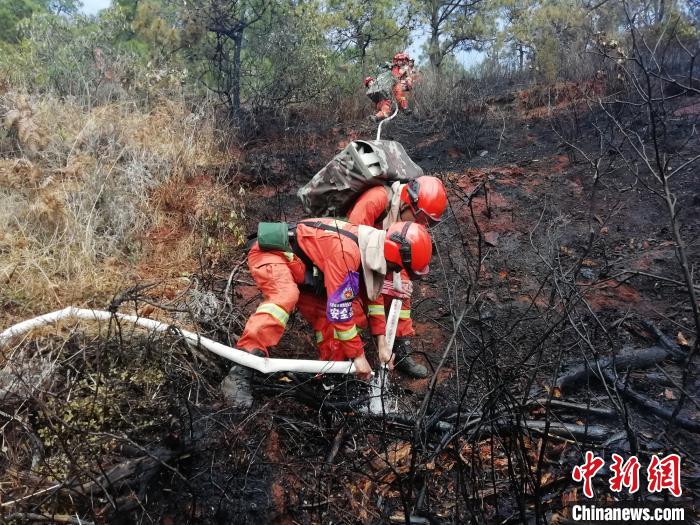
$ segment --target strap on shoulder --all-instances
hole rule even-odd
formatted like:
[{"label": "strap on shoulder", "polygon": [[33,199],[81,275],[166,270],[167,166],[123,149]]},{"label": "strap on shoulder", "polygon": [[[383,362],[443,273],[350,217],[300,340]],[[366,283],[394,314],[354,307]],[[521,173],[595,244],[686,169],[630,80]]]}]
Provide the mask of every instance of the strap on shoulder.
[{"label": "strap on shoulder", "polygon": [[356,243],[358,243],[358,237],[352,233],[341,228],[334,226],[329,225],[319,221],[303,221],[298,223],[306,226],[326,231],[335,232],[346,237],[351,239]]}]

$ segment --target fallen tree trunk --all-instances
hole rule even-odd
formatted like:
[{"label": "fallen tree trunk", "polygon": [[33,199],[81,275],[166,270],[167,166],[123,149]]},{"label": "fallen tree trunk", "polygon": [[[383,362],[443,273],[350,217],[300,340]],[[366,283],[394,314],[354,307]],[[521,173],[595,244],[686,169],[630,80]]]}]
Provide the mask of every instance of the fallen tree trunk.
[{"label": "fallen tree trunk", "polygon": [[647,368],[659,363],[668,357],[670,352],[666,348],[659,346],[655,346],[642,350],[631,350],[623,352],[615,356],[602,359],[594,362],[589,367],[588,363],[584,363],[573,368],[565,375],[558,379],[555,386],[562,390],[572,388],[592,375],[599,377],[599,371],[605,372],[608,369],[622,370],[630,368],[634,369],[639,368]]},{"label": "fallen tree trunk", "polygon": [[17,521],[33,523],[41,522],[42,523],[62,523],[78,525],[94,525],[94,522],[88,521],[80,518],[76,516],[72,516],[60,514],[44,514],[19,512],[5,515],[0,517],[3,523]]},{"label": "fallen tree trunk", "polygon": [[107,472],[94,480],[78,486],[68,487],[71,491],[91,496],[109,489],[118,490],[124,487],[147,482],[167,462],[191,452],[191,448],[175,451],[164,448],[157,448],[150,451],[146,455],[126,461],[113,467]]},{"label": "fallen tree trunk", "polygon": [[166,462],[190,453],[191,449],[177,451],[173,451],[163,448],[158,448],[141,457],[126,461],[112,468],[105,474],[100,476],[94,480],[80,485],[74,485],[58,484],[18,498],[11,501],[3,502],[0,507],[10,507],[38,496],[63,490],[82,495],[91,497],[100,493],[106,493],[108,489],[117,490],[138,483],[144,487]]},{"label": "fallen tree trunk", "polygon": [[633,390],[613,374],[611,370],[646,368],[657,364],[673,353],[674,358],[678,355],[679,347],[675,351],[670,349],[673,345],[668,337],[664,342],[658,331],[657,336],[664,346],[656,346],[637,351],[627,351],[613,357],[603,359],[593,363],[592,368],[585,363],[574,368],[564,376],[557,379],[556,386],[561,390],[571,388],[591,376],[605,381],[614,387],[623,397],[640,405],[659,417],[672,422],[681,428],[696,433],[700,433],[700,422],[683,417],[673,416],[673,411]]},{"label": "fallen tree trunk", "polygon": [[673,423],[679,427],[694,433],[700,433],[700,421],[696,421],[688,418],[677,416],[673,416],[673,410],[662,405],[633,390],[621,380],[614,377],[609,371],[603,371],[603,378],[610,384],[614,386],[621,396],[632,401],[645,408],[655,415]]},{"label": "fallen tree trunk", "polygon": [[[472,437],[480,439],[495,432],[513,432],[525,430],[543,433],[546,428],[549,435],[586,442],[597,443],[604,441],[610,434],[610,429],[599,425],[581,425],[566,423],[541,421],[537,420],[523,420],[517,421],[513,419],[500,418],[489,423],[479,426],[482,422],[481,418],[476,418],[463,427],[459,431],[464,432],[471,428],[477,426],[472,435],[467,434],[468,440]],[[458,431],[455,427],[441,421],[441,430]]]},{"label": "fallen tree trunk", "polygon": [[657,343],[664,348],[667,349],[674,359],[683,362],[687,357],[687,352],[680,347],[673,339],[669,337],[660,330],[652,323],[649,321],[643,321],[642,324],[654,334],[657,339]]},{"label": "fallen tree trunk", "polygon": [[[523,420],[521,426],[526,429],[540,433],[544,433],[545,429],[547,429],[547,434],[564,438],[590,442],[600,442],[604,440],[609,436],[610,432],[608,428],[596,425],[582,425],[554,422],[550,422],[547,428],[548,421],[527,420]],[[506,422],[511,427],[518,427],[514,422]]]},{"label": "fallen tree trunk", "polygon": [[584,413],[592,416],[596,416],[606,418],[614,418],[618,415],[615,410],[611,409],[589,406],[585,404],[572,403],[555,399],[548,400],[544,398],[532,402],[532,405],[544,407],[548,402],[551,407],[564,409],[574,411],[578,413]]}]

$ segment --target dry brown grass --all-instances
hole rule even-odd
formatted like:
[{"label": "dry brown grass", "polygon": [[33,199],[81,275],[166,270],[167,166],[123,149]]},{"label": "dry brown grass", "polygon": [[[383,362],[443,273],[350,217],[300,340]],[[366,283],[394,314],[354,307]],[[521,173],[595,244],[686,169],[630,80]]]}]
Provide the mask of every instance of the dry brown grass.
[{"label": "dry brown grass", "polygon": [[10,108],[6,111],[4,124],[6,128],[15,132],[20,146],[24,148],[33,154],[37,153],[45,144],[45,137],[39,128],[34,118],[34,110],[24,95],[6,97]]},{"label": "dry brown grass", "polygon": [[[134,103],[106,105],[88,111],[75,102],[47,96],[35,98],[14,94],[0,98],[0,108],[4,108],[6,130],[10,130],[0,150],[13,152],[9,158],[0,158],[0,328],[16,319],[70,305],[104,306],[115,292],[141,278],[159,276],[162,264],[165,276],[193,270],[201,250],[214,242],[236,242],[240,234],[231,220],[240,211],[219,176],[228,172],[231,159],[223,152],[210,107],[205,104],[191,111],[182,101],[158,101],[149,112]],[[170,239],[157,234],[165,229],[172,231]],[[226,228],[216,226],[225,219]],[[31,149],[31,159],[25,155]]]}]

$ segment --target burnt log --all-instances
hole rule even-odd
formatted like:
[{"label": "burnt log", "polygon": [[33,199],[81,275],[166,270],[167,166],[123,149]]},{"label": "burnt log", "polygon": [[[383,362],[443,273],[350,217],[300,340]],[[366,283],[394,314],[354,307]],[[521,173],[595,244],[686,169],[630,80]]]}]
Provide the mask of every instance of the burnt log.
[{"label": "burnt log", "polygon": [[670,353],[668,349],[661,346],[654,346],[649,348],[641,350],[630,350],[622,352],[618,355],[601,359],[590,364],[586,363],[580,364],[558,379],[555,386],[562,390],[573,388],[591,376],[600,377],[600,373],[614,369],[621,370],[643,368],[648,368],[661,362],[668,357]]},{"label": "burnt log", "polygon": [[560,409],[573,411],[580,414],[585,414],[605,418],[614,418],[618,416],[617,412],[613,409],[589,406],[585,404],[574,403],[563,401],[556,399],[546,400],[548,399],[544,398],[532,403],[538,406],[546,406],[548,402],[551,407]]},{"label": "burnt log", "polygon": [[670,409],[655,401],[635,391],[628,385],[618,378],[615,378],[611,372],[603,372],[604,379],[616,389],[622,397],[636,403],[658,417],[664,419],[681,428],[694,433],[700,433],[700,421],[693,420],[686,417],[674,416],[674,410]]}]

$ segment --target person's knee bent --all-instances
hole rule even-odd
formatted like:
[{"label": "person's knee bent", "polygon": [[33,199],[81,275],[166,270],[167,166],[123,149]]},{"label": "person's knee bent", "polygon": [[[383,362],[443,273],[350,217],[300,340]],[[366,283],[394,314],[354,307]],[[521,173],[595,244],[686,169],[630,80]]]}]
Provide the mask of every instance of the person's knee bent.
[{"label": "person's knee bent", "polygon": [[268,298],[269,301],[278,305],[289,313],[295,308],[300,296],[300,292],[298,286],[292,282],[290,283],[280,283],[278,290]]}]

